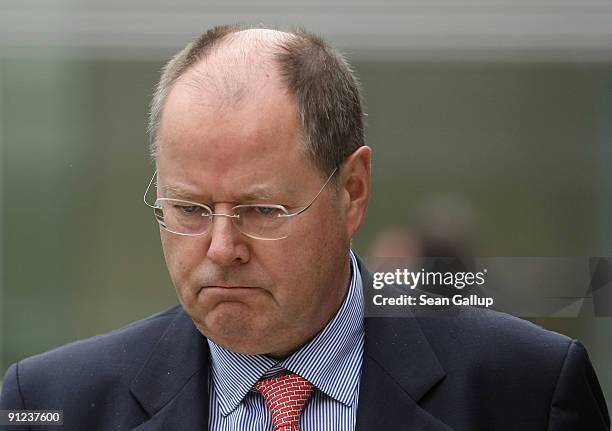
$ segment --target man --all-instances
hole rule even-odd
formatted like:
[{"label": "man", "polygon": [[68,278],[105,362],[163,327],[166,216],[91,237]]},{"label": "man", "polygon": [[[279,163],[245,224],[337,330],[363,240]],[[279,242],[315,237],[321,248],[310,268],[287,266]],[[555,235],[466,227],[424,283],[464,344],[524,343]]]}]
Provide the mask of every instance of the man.
[{"label": "man", "polygon": [[315,36],[302,32],[286,33],[272,30],[220,27],[207,32],[172,59],[165,68],[152,104],[150,133],[157,170],[155,203],[150,203],[157,218],[166,262],[181,305],[112,333],[66,346],[12,365],[7,372],[0,405],[2,409],[61,409],[68,430],[391,430],[608,430],[609,418],[599,385],[583,347],[579,343],[508,316],[486,313],[472,319],[364,318],[364,289],[370,289],[372,277],[350,250],[350,240],[362,224],[370,192],[370,148],[364,145],[361,103],[358,85],[344,60]]}]

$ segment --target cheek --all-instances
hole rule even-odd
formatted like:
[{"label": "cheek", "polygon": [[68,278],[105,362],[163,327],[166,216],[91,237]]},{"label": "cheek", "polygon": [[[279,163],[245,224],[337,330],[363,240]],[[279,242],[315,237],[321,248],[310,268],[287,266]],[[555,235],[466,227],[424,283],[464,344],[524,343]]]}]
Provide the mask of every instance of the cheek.
[{"label": "cheek", "polygon": [[[282,288],[275,295],[281,304],[287,305],[294,309],[310,305],[318,301],[327,289],[323,284],[327,281],[336,279],[339,267],[348,249],[348,241],[342,228],[337,225],[325,222],[331,215],[321,216],[319,218],[313,217],[313,223],[301,223],[299,232],[295,232],[277,247],[269,249],[267,253],[260,254],[261,258],[267,257],[265,266]],[[313,212],[312,216],[319,215]]]},{"label": "cheek", "polygon": [[172,280],[178,292],[183,291],[188,283],[190,275],[201,261],[205,253],[205,249],[200,238],[179,237],[163,230],[160,234],[165,259],[168,270]]}]

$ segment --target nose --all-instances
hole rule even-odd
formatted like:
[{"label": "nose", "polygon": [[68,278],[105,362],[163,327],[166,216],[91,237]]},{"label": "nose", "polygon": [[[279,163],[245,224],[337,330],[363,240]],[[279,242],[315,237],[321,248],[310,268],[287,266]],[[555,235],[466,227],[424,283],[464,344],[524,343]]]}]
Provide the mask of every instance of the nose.
[{"label": "nose", "polygon": [[[250,258],[250,253],[246,237],[240,233],[233,223],[232,218],[221,215],[214,215],[209,233],[210,237],[210,241],[206,256],[219,266],[229,266],[248,262]],[[216,205],[215,214],[231,214],[231,208],[224,205]]]}]

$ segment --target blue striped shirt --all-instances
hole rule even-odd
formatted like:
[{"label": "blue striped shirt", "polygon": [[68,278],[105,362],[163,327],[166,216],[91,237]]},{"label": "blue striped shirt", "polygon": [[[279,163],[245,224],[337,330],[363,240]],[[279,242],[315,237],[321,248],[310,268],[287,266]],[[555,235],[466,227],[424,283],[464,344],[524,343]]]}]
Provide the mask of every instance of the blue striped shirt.
[{"label": "blue striped shirt", "polygon": [[273,431],[272,418],[261,395],[250,388],[261,378],[266,378],[285,370],[298,374],[314,384],[315,389],[300,419],[300,430],[305,431],[339,431],[355,429],[364,340],[362,281],[354,254],[350,251],[352,274],[348,293],[338,312],[320,333],[300,349],[280,362],[264,355],[247,355],[235,353],[222,348],[208,339],[211,356],[211,369],[209,407],[209,431]]}]

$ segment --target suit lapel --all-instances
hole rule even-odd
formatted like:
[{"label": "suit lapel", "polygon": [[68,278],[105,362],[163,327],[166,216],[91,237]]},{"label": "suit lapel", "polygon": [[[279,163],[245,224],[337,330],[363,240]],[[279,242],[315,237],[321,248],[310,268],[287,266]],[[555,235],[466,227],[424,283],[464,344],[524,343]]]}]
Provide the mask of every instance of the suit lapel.
[{"label": "suit lapel", "polygon": [[[364,354],[358,406],[356,431],[366,431],[383,429],[402,430],[451,431],[451,428],[422,408],[418,403],[420,399],[445,377],[445,373],[430,345],[420,328],[417,319],[412,317],[402,318],[371,317],[365,319],[365,335]],[[360,266],[364,289],[370,289],[372,285],[372,278],[360,261]]]},{"label": "suit lapel", "polygon": [[208,344],[183,309],[179,307],[179,313],[170,324],[131,385],[129,389],[149,416],[149,420],[136,427],[133,431],[174,430],[191,431],[208,429]]}]

